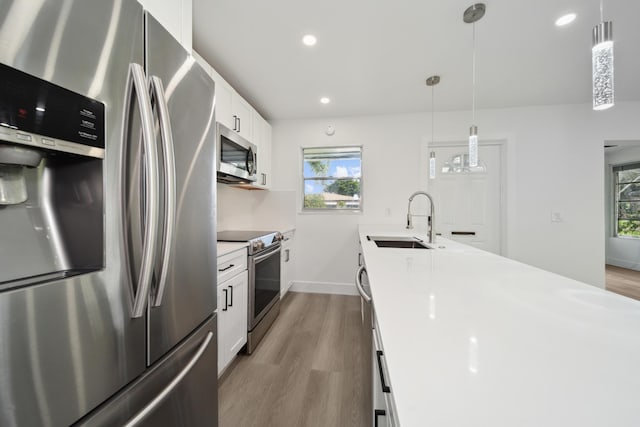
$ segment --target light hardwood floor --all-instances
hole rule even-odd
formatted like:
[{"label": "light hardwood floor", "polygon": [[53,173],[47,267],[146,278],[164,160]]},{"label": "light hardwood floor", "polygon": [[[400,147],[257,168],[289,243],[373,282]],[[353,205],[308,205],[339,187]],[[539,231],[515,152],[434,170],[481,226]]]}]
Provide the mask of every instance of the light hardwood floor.
[{"label": "light hardwood floor", "polygon": [[640,300],[640,271],[627,269],[610,265],[606,265],[606,289],[619,294],[638,300]]},{"label": "light hardwood floor", "polygon": [[280,315],[252,356],[240,355],[224,376],[219,388],[219,427],[269,426],[286,427],[290,426],[361,427],[371,424],[371,329],[361,323],[360,298],[351,296],[295,293],[289,292],[282,302]]}]

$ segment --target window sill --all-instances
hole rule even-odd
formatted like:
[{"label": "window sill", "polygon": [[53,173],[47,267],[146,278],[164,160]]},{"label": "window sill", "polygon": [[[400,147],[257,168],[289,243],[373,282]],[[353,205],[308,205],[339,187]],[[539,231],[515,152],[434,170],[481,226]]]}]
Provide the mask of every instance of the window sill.
[{"label": "window sill", "polygon": [[298,213],[300,215],[360,215],[363,213],[362,210],[348,210],[299,210]]},{"label": "window sill", "polygon": [[617,239],[627,240],[632,241],[639,241],[640,243],[640,236],[612,236],[612,238]]}]

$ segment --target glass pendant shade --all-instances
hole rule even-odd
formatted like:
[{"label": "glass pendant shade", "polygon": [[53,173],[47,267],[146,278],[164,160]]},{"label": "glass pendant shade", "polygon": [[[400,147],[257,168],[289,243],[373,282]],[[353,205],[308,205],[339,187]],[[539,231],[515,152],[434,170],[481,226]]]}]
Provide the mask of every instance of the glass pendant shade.
[{"label": "glass pendant shade", "polygon": [[478,167],[478,145],[477,126],[473,125],[470,129],[469,144],[469,167]]},{"label": "glass pendant shade", "polygon": [[598,24],[593,30],[592,65],[593,91],[593,110],[603,110],[612,107],[614,103],[614,49],[612,37],[612,21],[608,21]]},{"label": "glass pendant shade", "polygon": [[436,161],[435,152],[431,150],[429,161],[429,178],[431,179],[435,179],[436,177]]}]

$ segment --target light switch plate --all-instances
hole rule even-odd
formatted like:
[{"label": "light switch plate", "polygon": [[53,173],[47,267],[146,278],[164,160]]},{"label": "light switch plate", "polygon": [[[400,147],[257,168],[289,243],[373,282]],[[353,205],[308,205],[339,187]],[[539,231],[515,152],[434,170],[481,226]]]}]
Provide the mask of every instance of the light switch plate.
[{"label": "light switch plate", "polygon": [[551,214],[551,222],[563,222],[563,220],[561,212],[557,211],[552,211]]}]

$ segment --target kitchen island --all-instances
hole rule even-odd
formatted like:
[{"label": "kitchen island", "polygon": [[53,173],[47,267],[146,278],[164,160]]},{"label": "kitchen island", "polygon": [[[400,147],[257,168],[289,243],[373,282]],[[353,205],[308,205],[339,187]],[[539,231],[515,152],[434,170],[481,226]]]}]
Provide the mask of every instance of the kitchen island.
[{"label": "kitchen island", "polygon": [[416,426],[640,426],[640,302],[564,277],[437,236],[432,249],[380,248],[366,236],[415,236],[427,242],[426,234],[396,226],[361,226],[359,231],[378,331],[382,343],[397,422],[403,427]]}]

